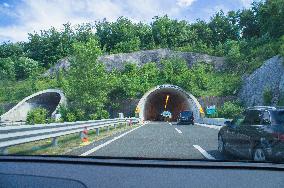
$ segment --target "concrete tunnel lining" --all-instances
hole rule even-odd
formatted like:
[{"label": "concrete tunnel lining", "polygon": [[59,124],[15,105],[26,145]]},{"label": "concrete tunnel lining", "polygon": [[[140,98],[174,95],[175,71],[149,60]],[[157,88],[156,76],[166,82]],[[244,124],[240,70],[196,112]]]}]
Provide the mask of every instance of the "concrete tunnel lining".
[{"label": "concrete tunnel lining", "polygon": [[56,112],[59,106],[61,105],[65,105],[66,103],[66,99],[62,91],[61,90],[53,89],[46,89],[48,90],[41,91],[27,97],[21,101],[15,106],[7,112],[1,116],[1,121],[26,121],[27,115],[30,110],[34,108],[41,107],[47,109],[48,113],[49,113],[48,116],[52,117]]},{"label": "concrete tunnel lining", "polygon": [[157,115],[161,114],[164,109],[166,95],[170,96],[167,107],[167,110],[171,112],[172,114],[173,121],[175,121],[179,113],[184,110],[189,110],[193,111],[195,120],[196,119],[197,121],[200,117],[200,110],[201,106],[195,97],[189,93],[177,86],[171,85],[161,85],[152,89],[145,94],[140,100],[137,107],[140,111],[138,116],[143,120],[147,120],[154,121],[159,120]]}]

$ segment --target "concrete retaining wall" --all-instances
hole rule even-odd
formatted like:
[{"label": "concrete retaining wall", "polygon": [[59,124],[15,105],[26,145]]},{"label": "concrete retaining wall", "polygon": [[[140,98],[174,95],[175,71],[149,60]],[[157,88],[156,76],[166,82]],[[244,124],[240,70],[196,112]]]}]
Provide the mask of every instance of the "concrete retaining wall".
[{"label": "concrete retaining wall", "polygon": [[199,120],[198,123],[201,123],[211,125],[223,126],[225,125],[224,122],[229,121],[231,121],[231,119],[219,118],[203,118]]}]

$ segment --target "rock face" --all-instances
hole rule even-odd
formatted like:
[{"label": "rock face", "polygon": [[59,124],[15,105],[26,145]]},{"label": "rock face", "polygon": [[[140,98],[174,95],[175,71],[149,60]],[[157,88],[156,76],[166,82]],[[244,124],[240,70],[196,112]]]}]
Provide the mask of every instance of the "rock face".
[{"label": "rock face", "polygon": [[[157,49],[155,50],[151,50],[139,51],[131,53],[124,53],[108,55],[99,56],[98,60],[102,62],[106,65],[106,69],[109,71],[115,69],[122,70],[125,64],[129,63],[133,63],[141,66],[149,62],[158,62],[164,59],[175,58],[179,58],[183,59],[187,62],[190,67],[195,63],[202,61],[213,65],[216,70],[222,69],[225,59],[222,57],[208,56],[210,55],[188,52],[183,52],[175,51],[167,49]],[[53,67],[48,70],[44,75],[45,76],[54,75],[59,69],[68,70],[70,66],[70,63],[67,58],[61,60]]]},{"label": "rock face", "polygon": [[119,70],[123,69],[125,64],[128,63],[133,63],[139,65],[137,66],[141,66],[149,62],[159,62],[163,59],[176,58],[184,59],[188,64],[190,66],[191,66],[195,63],[203,61],[207,63],[213,64],[213,66],[217,69],[221,69],[222,66],[224,62],[224,58],[220,57],[211,56],[204,54],[195,53],[189,52],[183,52],[175,51],[167,49],[158,49],[154,50],[151,50],[141,51],[130,53],[115,54],[102,56],[97,59],[102,62],[106,65],[107,70],[111,70],[115,68]]},{"label": "rock face", "polygon": [[59,60],[55,65],[46,71],[43,75],[44,76],[56,75],[54,74],[60,70],[68,71],[66,70],[68,70],[70,66],[70,62],[68,58],[64,58],[64,59]]},{"label": "rock face", "polygon": [[279,56],[274,56],[266,61],[263,65],[246,78],[245,77],[243,85],[240,90],[239,95],[240,100],[247,106],[260,105],[264,105],[263,96],[264,91],[266,88],[270,90],[273,94],[272,103],[272,105],[277,105],[279,98],[280,94],[284,92],[284,73],[283,58]]}]

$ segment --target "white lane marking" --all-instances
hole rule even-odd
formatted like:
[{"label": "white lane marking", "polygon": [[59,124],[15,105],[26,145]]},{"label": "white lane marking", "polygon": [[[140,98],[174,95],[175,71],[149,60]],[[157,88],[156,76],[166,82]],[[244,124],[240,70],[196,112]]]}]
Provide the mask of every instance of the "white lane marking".
[{"label": "white lane marking", "polygon": [[149,124],[145,122],[145,123],[140,126],[133,129],[118,136],[113,138],[113,139],[106,142],[98,146],[97,146],[90,150],[80,155],[81,156],[86,156],[92,153],[93,153],[98,150],[109,144],[122,137],[139,128],[146,124]]},{"label": "white lane marking", "polygon": [[211,128],[219,130],[223,127],[222,126],[210,125],[206,124],[194,123],[199,126]]},{"label": "white lane marking", "polygon": [[212,160],[216,160],[213,156],[208,153],[202,148],[198,145],[192,145],[198,150],[199,150],[200,153],[207,159]]},{"label": "white lane marking", "polygon": [[172,125],[172,123],[169,123],[169,125]]},{"label": "white lane marking", "polygon": [[176,128],[175,129],[176,131],[181,134],[182,132],[182,131]]}]

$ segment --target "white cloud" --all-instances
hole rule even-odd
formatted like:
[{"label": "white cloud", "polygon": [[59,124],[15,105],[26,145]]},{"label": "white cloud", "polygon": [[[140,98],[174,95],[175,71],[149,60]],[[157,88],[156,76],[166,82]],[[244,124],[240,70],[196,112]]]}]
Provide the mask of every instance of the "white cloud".
[{"label": "white cloud", "polygon": [[149,0],[137,0],[139,1],[127,0],[124,1],[120,0],[76,0],[26,0],[21,3],[13,5],[13,9],[8,9],[4,11],[0,10],[0,14],[7,15],[17,21],[6,26],[0,26],[0,41],[3,41],[5,38],[14,41],[27,40],[27,33],[30,33],[50,28],[52,26],[56,28],[61,28],[63,24],[69,22],[73,25],[101,20],[105,18],[109,21],[115,21],[119,16],[124,16],[134,21],[150,21],[153,16],[167,14],[172,17],[178,13],[177,6],[167,6],[164,0],[153,1]]},{"label": "white cloud", "polygon": [[197,0],[177,0],[177,5],[179,5],[181,7],[185,7],[189,6],[195,1]]},{"label": "white cloud", "polygon": [[229,8],[221,4],[219,5],[218,5],[208,8],[204,9],[204,10],[209,17],[208,18],[221,10],[226,14],[229,10]]},{"label": "white cloud", "polygon": [[4,1],[3,6],[9,8],[11,6],[7,3],[5,2]]},{"label": "white cloud", "polygon": [[242,4],[244,7],[245,8],[249,8],[251,6],[251,2],[252,4],[254,0],[240,0]]}]

